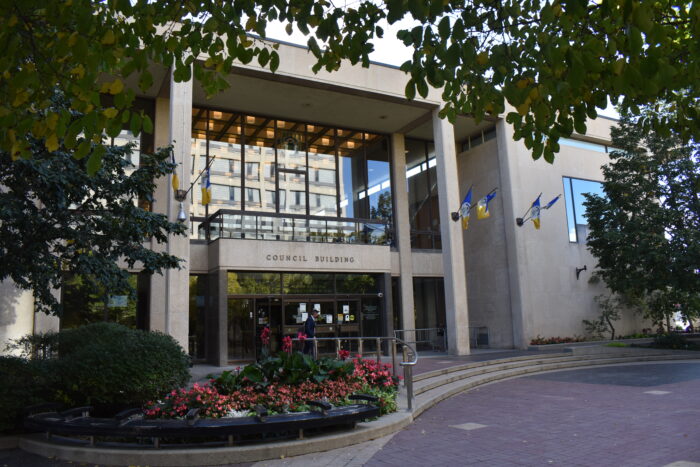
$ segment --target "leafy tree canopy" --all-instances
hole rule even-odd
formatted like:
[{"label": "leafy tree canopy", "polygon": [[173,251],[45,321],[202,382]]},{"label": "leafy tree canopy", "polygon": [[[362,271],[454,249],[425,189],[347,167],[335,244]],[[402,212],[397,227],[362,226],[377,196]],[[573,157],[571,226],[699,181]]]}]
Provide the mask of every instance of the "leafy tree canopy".
[{"label": "leafy tree canopy", "polygon": [[[161,150],[154,155],[141,154],[138,169],[130,163],[131,146],[119,147],[105,146],[101,167],[92,177],[87,174],[87,159],[75,159],[72,152],[63,145],[49,153],[43,141],[30,137],[27,148],[34,154],[31,158],[12,161],[9,152],[0,151],[0,265],[0,281],[10,278],[22,289],[31,289],[36,300],[35,310],[60,313],[60,306],[51,291],[61,286],[67,272],[79,275],[95,287],[115,294],[133,292],[129,282],[129,273],[119,267],[120,263],[129,267],[140,266],[147,272],[160,272],[163,268],[176,268],[181,260],[164,252],[153,251],[144,244],[150,239],[165,243],[169,233],[182,234],[185,229],[183,225],[169,222],[165,215],[151,212],[138,206],[138,201],[151,203],[156,179],[172,172],[174,165],[169,162],[170,149]],[[62,112],[66,107],[57,105],[49,108],[48,112]]]},{"label": "leafy tree canopy", "polygon": [[[177,81],[189,80],[193,73],[210,95],[227,87],[226,77],[235,62],[248,63],[254,60],[275,72],[281,60],[274,47],[250,36],[264,37],[267,24],[276,19],[309,34],[308,45],[317,60],[314,69],[338,70],[343,60],[368,66],[374,40],[383,36],[382,21],[414,20],[416,27],[399,31],[398,38],[415,49],[412,58],[401,67],[411,75],[405,91],[408,98],[427,96],[429,85],[443,90],[443,115],[453,121],[458,113],[471,114],[479,121],[489,114],[504,114],[514,127],[516,140],[522,138],[534,157],[552,161],[561,137],[586,130],[585,119],[597,116],[596,108],[604,108],[608,97],[630,111],[661,98],[671,104],[670,114],[650,115],[643,125],[662,133],[673,127],[680,138],[700,140],[698,99],[700,82],[700,2],[660,0],[472,0],[362,0],[340,8],[328,0],[236,0],[228,2],[207,0],[167,1],[137,0],[1,0],[0,21],[0,147],[16,158],[31,155],[30,135],[42,140],[50,153],[62,144],[79,158],[89,156],[89,173],[96,172],[106,148],[98,143],[104,131],[113,137],[127,122],[134,133],[153,130],[149,117],[130,108],[136,92],[125,86],[125,79],[136,74],[141,90],[151,87],[153,78],[148,69],[149,63],[173,67]],[[55,84],[70,98],[70,107],[85,115],[73,121],[68,110],[46,113]],[[113,104],[102,106],[99,93],[114,95]]]},{"label": "leafy tree canopy", "polygon": [[[611,162],[603,168],[605,197],[588,195],[585,203],[590,231],[587,242],[589,248],[598,261],[597,277],[602,278],[609,288],[629,300],[643,305],[648,316],[660,322],[672,313],[676,304],[682,305],[680,311],[687,317],[699,316],[700,312],[700,143],[684,144],[678,136],[667,137],[655,131],[645,132],[629,114],[623,114],[618,126],[612,130],[613,144],[617,149],[611,153]],[[655,110],[646,108],[641,118],[645,118]]]}]

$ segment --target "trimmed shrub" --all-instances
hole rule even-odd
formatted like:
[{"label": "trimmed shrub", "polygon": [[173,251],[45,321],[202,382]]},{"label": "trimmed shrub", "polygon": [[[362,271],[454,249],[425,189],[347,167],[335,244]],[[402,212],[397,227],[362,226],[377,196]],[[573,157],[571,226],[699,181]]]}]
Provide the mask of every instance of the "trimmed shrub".
[{"label": "trimmed shrub", "polygon": [[157,399],[174,389],[187,383],[189,379],[190,358],[172,337],[161,333],[135,330],[113,323],[96,323],[59,333],[58,348],[59,359],[50,359],[52,370],[60,379],[57,399],[69,405],[81,405],[112,406],[116,410],[121,407],[140,406],[149,400]]},{"label": "trimmed shrub", "polygon": [[674,333],[662,334],[656,336],[652,346],[656,348],[680,349],[685,350],[698,350],[697,344],[688,341],[684,336]]},{"label": "trimmed shrub", "polygon": [[58,402],[70,407],[93,404],[97,415],[110,416],[122,409],[143,406],[147,401],[159,399],[189,381],[190,359],[172,337],[161,333],[135,330],[113,323],[95,323],[83,327],[37,336],[25,337],[15,342],[15,349],[22,351],[24,357],[0,357],[0,430],[9,430],[20,426],[23,407],[44,402]]},{"label": "trimmed shrub", "polygon": [[51,385],[43,368],[43,362],[37,361],[30,361],[23,358],[12,356],[0,356],[0,432],[12,430],[16,427],[21,425],[21,418],[23,414],[23,408],[32,405],[42,403],[50,397],[47,393],[48,389]]}]

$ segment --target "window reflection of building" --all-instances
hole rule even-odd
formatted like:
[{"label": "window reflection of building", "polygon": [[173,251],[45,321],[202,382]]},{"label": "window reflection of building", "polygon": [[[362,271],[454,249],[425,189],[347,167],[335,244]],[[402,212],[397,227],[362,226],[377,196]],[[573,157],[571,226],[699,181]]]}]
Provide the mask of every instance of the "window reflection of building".
[{"label": "window reflection of building", "polygon": [[574,243],[586,240],[588,222],[586,218],[586,211],[583,204],[585,200],[584,194],[587,193],[604,196],[602,183],[595,181],[567,177],[563,177],[564,191],[564,196],[566,207],[569,241]]},{"label": "window reflection of building", "polygon": [[[192,192],[191,216],[206,217],[222,209],[310,216],[374,219],[391,222],[393,211],[390,178],[390,158],[387,138],[381,135],[310,124],[204,109],[194,108],[192,128],[193,180],[210,162],[212,201],[207,207],[201,205],[201,178]],[[242,216],[241,227],[254,231],[263,223],[269,226],[274,224],[273,217]],[[375,227],[368,223],[367,229],[373,237],[382,235],[388,238],[388,228],[381,224]],[[339,221],[338,228],[342,231],[346,227]]]},{"label": "window reflection of building", "polygon": [[406,139],[406,174],[408,189],[409,216],[411,228],[411,247],[415,249],[441,249],[440,234],[440,225],[437,184],[436,163],[433,143],[429,142]]}]

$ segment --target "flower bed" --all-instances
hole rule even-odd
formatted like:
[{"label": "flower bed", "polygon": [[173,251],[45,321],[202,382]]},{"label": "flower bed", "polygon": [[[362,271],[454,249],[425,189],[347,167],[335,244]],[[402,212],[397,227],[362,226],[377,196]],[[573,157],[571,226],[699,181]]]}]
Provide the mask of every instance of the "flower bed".
[{"label": "flower bed", "polygon": [[281,352],[277,357],[270,357],[236,371],[226,371],[206,384],[196,384],[190,389],[181,388],[170,392],[159,402],[147,402],[144,411],[148,418],[182,418],[190,409],[199,408],[202,416],[215,418],[247,415],[252,412],[254,406],[260,404],[273,413],[308,411],[307,400],[325,400],[336,406],[352,404],[347,397],[358,392],[377,396],[382,415],[396,410],[396,398],[398,379],[392,376],[390,365],[358,357],[349,361],[327,358],[316,360],[300,353]]}]

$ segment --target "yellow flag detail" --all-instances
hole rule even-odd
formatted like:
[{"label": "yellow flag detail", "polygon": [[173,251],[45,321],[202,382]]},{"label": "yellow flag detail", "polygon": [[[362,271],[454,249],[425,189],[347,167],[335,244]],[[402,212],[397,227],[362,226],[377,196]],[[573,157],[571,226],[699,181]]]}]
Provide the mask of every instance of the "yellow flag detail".
[{"label": "yellow flag detail", "polygon": [[177,174],[178,173],[173,172],[172,181],[172,186],[175,191],[179,190],[179,186],[180,186],[179,182],[179,178]]}]

